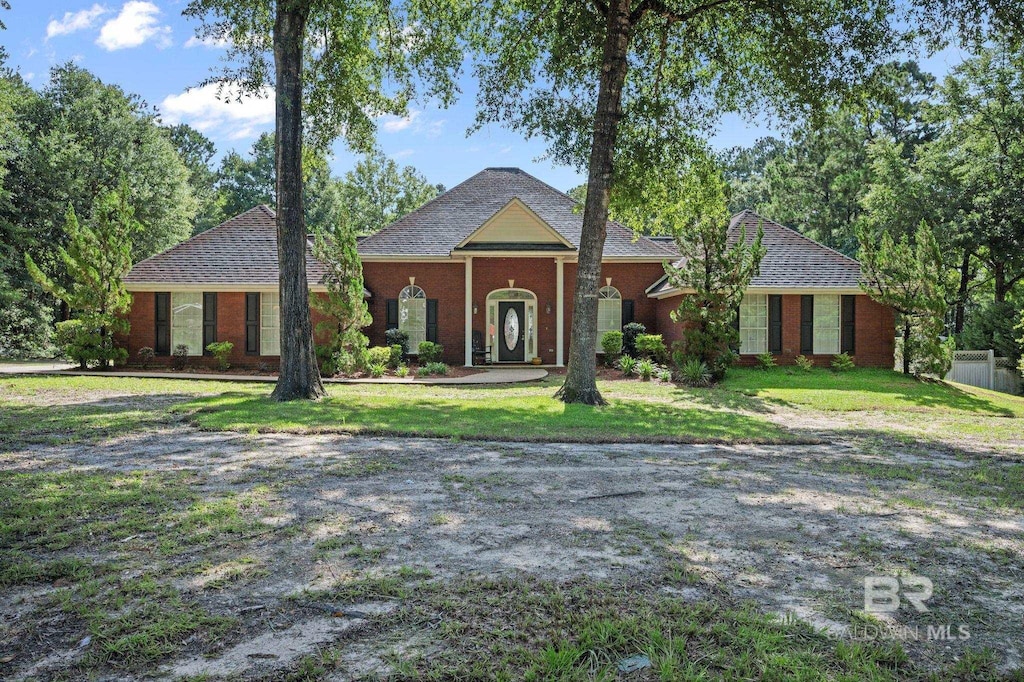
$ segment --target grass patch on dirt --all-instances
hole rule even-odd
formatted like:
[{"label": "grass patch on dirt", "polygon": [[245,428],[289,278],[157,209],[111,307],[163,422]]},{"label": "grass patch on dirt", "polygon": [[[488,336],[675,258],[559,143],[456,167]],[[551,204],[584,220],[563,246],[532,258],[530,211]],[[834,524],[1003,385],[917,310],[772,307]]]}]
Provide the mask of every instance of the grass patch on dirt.
[{"label": "grass patch on dirt", "polygon": [[126,473],[65,471],[21,473],[0,472],[0,585],[6,590],[50,588],[42,608],[66,614],[57,630],[51,627],[38,637],[21,636],[21,646],[30,647],[44,640],[48,648],[59,649],[70,641],[82,641],[76,666],[79,674],[104,669],[141,670],[183,648],[188,641],[209,642],[221,636],[234,622],[232,618],[213,615],[186,598],[168,579],[174,568],[191,560],[191,553],[214,546],[222,547],[264,528],[260,520],[263,492],[257,489],[241,494],[202,498],[194,491],[195,480],[191,475],[147,472]]}]

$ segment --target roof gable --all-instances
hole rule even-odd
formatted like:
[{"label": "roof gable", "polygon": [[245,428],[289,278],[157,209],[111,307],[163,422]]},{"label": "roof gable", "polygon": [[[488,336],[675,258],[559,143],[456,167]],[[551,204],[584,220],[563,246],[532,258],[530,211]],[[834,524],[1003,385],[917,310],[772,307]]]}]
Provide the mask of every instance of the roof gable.
[{"label": "roof gable", "polygon": [[[359,243],[359,252],[362,256],[383,259],[390,257],[448,258],[455,250],[515,199],[573,249],[579,246],[583,218],[574,199],[517,168],[487,168]],[[604,252],[607,257],[671,258],[672,251],[643,237],[635,238],[632,231],[619,223],[608,221]],[[506,249],[537,250],[518,243],[496,242]]]},{"label": "roof gable", "polygon": [[513,197],[510,201],[472,233],[459,243],[455,248],[465,248],[471,246],[494,246],[511,244],[548,245],[557,245],[570,248],[576,248],[517,197]]}]

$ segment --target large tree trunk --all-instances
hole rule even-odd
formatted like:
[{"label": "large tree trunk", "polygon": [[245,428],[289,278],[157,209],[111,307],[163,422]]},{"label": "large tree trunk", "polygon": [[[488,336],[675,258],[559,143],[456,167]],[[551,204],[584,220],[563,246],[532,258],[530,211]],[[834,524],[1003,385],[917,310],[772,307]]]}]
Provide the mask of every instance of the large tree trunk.
[{"label": "large tree trunk", "polygon": [[276,178],[280,313],[280,373],[272,397],[278,400],[317,399],[325,394],[315,357],[305,259],[307,240],[303,208],[302,151],[302,64],[305,27],[309,11],[309,0],[280,0],[277,4],[273,40],[276,75]]},{"label": "large tree trunk", "polygon": [[574,297],[567,376],[556,396],[566,403],[605,404],[596,386],[596,362],[599,282],[609,209],[609,199],[612,182],[615,147],[622,110],[621,102],[623,85],[628,71],[627,55],[631,34],[629,0],[613,0],[608,3],[606,35],[603,50],[603,62],[594,121],[587,190],[578,258],[578,269]]},{"label": "large tree trunk", "polygon": [[998,303],[1004,302],[1009,289],[1006,282],[1005,262],[1001,261],[994,261],[992,264],[994,283],[994,300]]}]

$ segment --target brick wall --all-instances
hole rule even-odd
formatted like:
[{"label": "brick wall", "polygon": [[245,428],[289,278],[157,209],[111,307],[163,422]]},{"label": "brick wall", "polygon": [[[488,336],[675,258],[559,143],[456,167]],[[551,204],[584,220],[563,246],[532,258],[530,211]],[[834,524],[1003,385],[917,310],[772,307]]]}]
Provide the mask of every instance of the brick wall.
[{"label": "brick wall", "polygon": [[444,359],[450,364],[463,364],[464,310],[464,263],[368,262],[363,264],[364,283],[372,295],[368,305],[373,321],[365,331],[372,347],[385,345],[386,315],[386,300],[397,299],[401,290],[409,284],[409,277],[415,277],[415,284],[423,289],[428,299],[438,299],[438,340],[444,347]]},{"label": "brick wall", "polygon": [[[538,258],[473,258],[473,299],[478,311],[473,320],[473,329],[486,335],[486,296],[494,290],[508,288],[510,279],[514,279],[516,288],[527,289],[537,296],[537,351],[544,364],[553,364],[557,361],[555,352],[557,335],[556,263],[554,259]],[[550,305],[550,313],[546,311]]]},{"label": "brick wall", "polygon": [[[866,295],[858,295],[856,302],[855,331],[855,352],[852,354],[858,366],[892,368],[894,361],[894,314],[891,308],[879,304]],[[782,306],[782,352],[774,357],[779,364],[792,364],[795,357],[800,354],[800,325],[801,295],[783,295]],[[657,301],[657,317],[659,330],[667,340],[678,340],[681,336],[681,327],[670,320],[669,313],[678,307],[681,298],[675,296]],[[821,355],[807,355],[819,366],[828,367],[833,356]],[[756,362],[755,356],[741,355],[740,365],[750,365]]]}]

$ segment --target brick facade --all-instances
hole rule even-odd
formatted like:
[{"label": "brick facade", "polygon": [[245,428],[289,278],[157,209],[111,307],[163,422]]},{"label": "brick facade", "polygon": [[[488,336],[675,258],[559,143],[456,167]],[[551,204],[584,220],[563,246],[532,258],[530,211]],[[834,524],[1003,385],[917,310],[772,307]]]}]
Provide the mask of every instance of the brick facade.
[{"label": "brick facade", "polygon": [[[894,313],[892,309],[876,302],[866,295],[860,293],[856,298],[855,331],[855,352],[851,354],[858,366],[892,368],[894,363]],[[800,354],[801,295],[782,295],[782,352],[774,355],[778,364],[793,364],[794,358]],[[659,331],[669,344],[681,337],[681,327],[671,322],[670,312],[678,307],[680,300],[679,295],[657,300],[657,323]],[[828,367],[833,356],[808,354],[817,366]],[[754,365],[757,357],[750,355],[741,355],[739,365]]]},{"label": "brick facade", "polygon": [[[463,365],[465,330],[465,263],[459,262],[369,262],[364,264],[365,286],[371,293],[369,308],[374,322],[365,330],[371,345],[385,345],[386,301],[397,298],[412,276],[430,299],[438,299],[438,340],[445,348],[445,362]],[[517,287],[531,291],[537,296],[537,352],[544,364],[555,364],[557,331],[556,264],[554,258],[503,258],[479,257],[473,258],[473,330],[486,333],[486,296],[493,290],[507,288],[511,278]],[[661,333],[669,344],[680,337],[680,327],[670,320],[670,312],[678,306],[679,296],[657,300],[649,298],[644,291],[664,273],[660,263],[606,263],[602,269],[601,284],[609,277],[624,299],[634,301],[634,320],[643,323],[651,333]],[[865,295],[857,295],[855,325],[855,360],[859,366],[892,367],[894,350],[894,315],[892,309],[878,304]],[[217,339],[235,344],[229,361],[238,368],[264,363],[275,366],[278,356],[245,355],[245,292],[218,292]],[[129,351],[129,363],[136,363],[138,348],[155,345],[155,298],[153,292],[135,292],[129,318],[130,332],[123,340]],[[791,364],[800,351],[800,295],[783,295],[782,352],[775,357],[780,364]],[[563,358],[567,361],[572,321],[572,307],[577,269],[575,263],[564,263],[565,320]],[[213,366],[213,357],[191,357],[189,363]],[[819,366],[828,366],[831,356],[811,356]],[[755,362],[753,356],[741,356],[741,365]],[[155,358],[154,364],[168,364],[169,356]],[[314,328],[324,318],[313,310]]]}]

